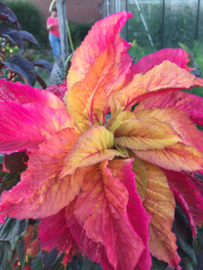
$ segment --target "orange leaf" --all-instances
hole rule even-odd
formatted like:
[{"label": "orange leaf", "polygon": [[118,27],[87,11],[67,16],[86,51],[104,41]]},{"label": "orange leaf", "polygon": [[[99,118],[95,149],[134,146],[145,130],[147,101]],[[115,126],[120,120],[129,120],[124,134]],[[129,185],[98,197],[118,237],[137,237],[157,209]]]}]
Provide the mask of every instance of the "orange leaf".
[{"label": "orange leaf", "polygon": [[132,13],[127,13],[126,10],[118,13],[110,15],[102,20],[95,23],[95,24],[89,32],[85,39],[82,43],[80,47],[75,51],[72,61],[71,67],[67,77],[68,91],[75,83],[83,80],[98,56],[104,51],[109,43],[112,43],[114,50],[116,54],[115,59],[119,66],[120,71],[118,72],[122,74],[122,79],[128,70],[131,65],[132,58],[127,54],[128,49],[130,45],[128,43],[121,39],[119,34],[122,28],[127,20],[132,17]]},{"label": "orange leaf", "polygon": [[179,143],[175,143],[177,144],[170,146],[163,149],[159,149],[144,151],[137,151],[133,150],[134,153],[140,158],[147,161],[152,163],[169,170],[180,171],[184,170],[189,171],[194,171],[199,170],[203,168],[203,153],[191,146],[187,146],[183,144]]},{"label": "orange leaf", "polygon": [[175,202],[173,194],[168,185],[167,180],[163,172],[156,166],[152,164],[145,162],[147,173],[147,194],[143,204],[146,210],[151,216],[149,228],[150,235],[149,240],[149,245],[151,254],[159,259],[164,261],[168,263],[170,267],[175,268],[179,265],[180,259],[176,251],[177,247],[175,243],[176,239],[175,235],[171,232],[172,224],[174,217],[175,206]]},{"label": "orange leaf", "polygon": [[100,242],[107,247],[107,254],[109,261],[114,267],[116,269],[124,269],[133,270],[139,259],[144,249],[143,241],[133,228],[126,213],[126,209],[128,201],[128,192],[125,187],[125,185],[120,182],[118,178],[113,177],[110,169],[107,168],[107,161],[104,161],[100,164],[95,165],[85,177],[83,186],[76,203],[74,212],[77,219],[81,224],[84,223],[84,228],[88,237],[96,242]]},{"label": "orange leaf", "polygon": [[104,90],[108,85],[111,81],[116,79],[117,73],[112,67],[115,61],[113,49],[110,43],[105,50],[95,59],[95,61],[91,67],[84,80],[75,84],[69,91],[67,95],[67,105],[69,113],[72,115],[75,122],[78,127],[82,132],[88,129],[89,125],[100,122],[103,123],[103,117],[99,116],[96,110],[104,111],[108,106],[107,96]]},{"label": "orange leaf", "polygon": [[33,240],[30,244],[27,250],[27,254],[32,258],[34,258],[38,253],[40,249],[40,240],[37,238]]},{"label": "orange leaf", "polygon": [[134,112],[145,109],[164,108],[172,108],[177,109],[183,111],[188,114],[188,115],[192,122],[201,126],[203,126],[203,99],[199,96],[192,94],[184,92],[171,92],[171,93],[160,95],[155,96],[157,97],[152,97],[145,100],[141,101],[139,105],[137,106],[136,107]]},{"label": "orange leaf", "polygon": [[[194,86],[198,86],[202,85],[202,81],[194,76],[194,75],[183,69],[182,69],[175,64],[165,60],[162,64],[156,66],[145,74],[140,73],[133,76],[133,74],[128,80],[122,90],[113,94],[111,97],[111,103],[115,104],[112,107],[123,107],[127,110],[131,110],[131,107],[142,100],[155,95],[164,94],[168,92],[192,88]],[[115,108],[114,109],[113,113],[115,113]]]}]

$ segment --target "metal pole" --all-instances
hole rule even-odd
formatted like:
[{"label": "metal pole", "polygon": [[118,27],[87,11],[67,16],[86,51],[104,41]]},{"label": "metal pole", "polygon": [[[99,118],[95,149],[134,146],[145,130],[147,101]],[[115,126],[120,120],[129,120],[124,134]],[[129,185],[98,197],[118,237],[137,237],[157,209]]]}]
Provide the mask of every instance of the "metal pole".
[{"label": "metal pole", "polygon": [[[128,41],[128,20],[126,23],[126,41]],[[125,8],[128,13],[128,0],[125,0]]]},{"label": "metal pole", "polygon": [[140,16],[142,20],[144,26],[148,36],[148,38],[150,42],[152,47],[154,47],[154,45],[150,34],[146,23],[143,15],[140,8],[139,4],[137,0],[134,0],[138,9],[138,10],[140,14]]},{"label": "metal pole", "polygon": [[198,34],[199,24],[199,20],[200,6],[200,0],[198,0],[197,14],[196,25],[195,39],[198,39]]},{"label": "metal pole", "polygon": [[163,0],[162,9],[162,22],[161,37],[161,47],[163,50],[164,46],[164,28],[165,14],[165,0]]},{"label": "metal pole", "polygon": [[66,4],[65,0],[57,0],[57,10],[59,21],[60,38],[61,50],[61,54],[65,54],[69,53],[68,42],[68,37],[66,21]]}]

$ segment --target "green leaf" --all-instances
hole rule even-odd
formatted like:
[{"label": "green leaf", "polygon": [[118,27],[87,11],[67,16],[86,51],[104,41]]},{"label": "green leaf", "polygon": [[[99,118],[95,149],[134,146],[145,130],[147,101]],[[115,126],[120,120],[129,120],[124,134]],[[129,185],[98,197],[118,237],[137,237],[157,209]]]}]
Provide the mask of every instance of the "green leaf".
[{"label": "green leaf", "polygon": [[1,246],[0,251],[0,270],[9,270],[9,260],[11,260],[12,256],[12,250],[11,246],[9,242],[4,242],[3,246],[1,242]]},{"label": "green leaf", "polygon": [[22,270],[24,267],[26,258],[26,254],[25,243],[23,239],[19,240],[19,242],[17,248],[17,254],[20,262],[21,268]]},{"label": "green leaf", "polygon": [[16,173],[12,175],[8,174],[6,178],[4,176],[3,181],[3,182],[1,186],[0,187],[0,196],[2,195],[3,191],[7,190],[11,190],[13,186],[17,185],[17,184],[20,180],[20,178],[19,173]]},{"label": "green leaf", "polygon": [[0,241],[8,241],[15,240],[16,235],[17,236],[19,236],[23,233],[24,233],[27,228],[28,224],[27,220],[19,220],[8,218],[6,218],[5,223],[5,225],[0,224]]},{"label": "green leaf", "polygon": [[68,263],[68,265],[66,269],[67,270],[101,270],[103,269],[101,265],[97,263],[90,261],[88,257],[86,255],[84,258],[81,256],[80,255],[79,259],[77,255],[75,255],[74,254],[72,263]]},{"label": "green leaf", "polygon": [[189,58],[190,60],[188,64],[187,63],[188,67],[194,68],[196,70],[192,70],[191,73],[192,73],[197,77],[201,77],[201,72],[199,67],[195,62],[193,54],[190,52],[189,53]]},{"label": "green leaf", "polygon": [[193,266],[191,262],[191,259],[187,256],[186,255],[182,249],[178,248],[178,253],[182,259],[184,263],[186,268],[184,269],[187,270],[194,270]]},{"label": "green leaf", "polygon": [[34,270],[43,270],[42,265],[41,252],[39,252],[34,258],[31,263],[31,269]]},{"label": "green leaf", "polygon": [[158,259],[152,256],[152,265],[151,270],[165,270],[168,264],[166,262],[158,260]]},{"label": "green leaf", "polygon": [[203,228],[197,227],[197,235],[195,239],[194,238],[194,243],[193,243],[195,251],[198,253],[203,249]]},{"label": "green leaf", "polygon": [[64,82],[66,79],[68,73],[69,67],[70,69],[72,55],[67,55],[61,55],[57,58],[55,63],[54,64],[51,74],[50,81],[50,85],[54,84],[55,85],[60,85],[60,83],[64,83]]},{"label": "green leaf", "polygon": [[43,270],[65,270],[65,268],[61,263],[63,259],[64,255],[65,254],[60,254],[58,257],[58,250],[55,248],[49,253],[44,250],[42,250],[42,258]]},{"label": "green leaf", "polygon": [[12,253],[12,255],[9,265],[9,269],[13,269],[13,267],[12,267],[16,260],[16,255],[17,251],[15,249]]},{"label": "green leaf", "polygon": [[197,264],[196,255],[192,245],[193,240],[192,238],[192,234],[190,229],[188,229],[187,225],[182,217],[182,213],[181,215],[180,212],[176,207],[175,218],[175,220],[173,225],[173,229],[177,238],[178,252],[178,253],[182,259],[183,259],[187,269],[189,270],[192,269],[191,266],[196,267]]}]

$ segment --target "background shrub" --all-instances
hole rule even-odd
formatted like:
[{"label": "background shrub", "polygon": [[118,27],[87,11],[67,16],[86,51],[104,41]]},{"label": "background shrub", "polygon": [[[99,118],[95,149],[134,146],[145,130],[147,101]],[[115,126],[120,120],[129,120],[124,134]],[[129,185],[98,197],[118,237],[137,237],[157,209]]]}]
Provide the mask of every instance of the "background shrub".
[{"label": "background shrub", "polygon": [[80,47],[81,42],[83,41],[85,37],[88,33],[88,32],[91,28],[94,23],[95,22],[91,21],[88,23],[84,23],[82,24],[71,21],[70,23],[69,21],[69,26],[72,39],[75,50],[79,45]]}]

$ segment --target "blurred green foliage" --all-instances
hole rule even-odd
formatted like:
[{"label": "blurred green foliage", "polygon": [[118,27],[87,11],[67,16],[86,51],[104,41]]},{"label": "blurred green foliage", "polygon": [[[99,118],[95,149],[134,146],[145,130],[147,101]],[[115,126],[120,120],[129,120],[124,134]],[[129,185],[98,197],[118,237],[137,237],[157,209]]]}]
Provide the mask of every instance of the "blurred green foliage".
[{"label": "blurred green foliage", "polygon": [[83,23],[83,24],[70,21],[69,24],[70,31],[74,47],[74,49],[75,49],[80,46],[81,42],[83,41],[85,37],[88,33],[88,32],[91,28],[95,22],[91,21],[88,23]]},{"label": "blurred green foliage", "polygon": [[[166,1],[165,8],[164,31],[164,48],[175,48],[179,47],[177,43],[182,43],[189,47],[189,48],[193,46],[193,40],[195,39],[196,19],[196,6],[194,2],[193,8],[188,4],[184,4],[178,1],[174,3],[173,8],[170,1]],[[129,4],[129,9],[133,14],[133,18],[128,21],[128,38],[130,42],[136,39],[140,47],[151,47],[151,52],[161,49],[162,16],[162,3],[151,3],[149,4],[139,3],[140,8],[149,31],[147,32],[145,28],[138,9],[134,2]],[[203,26],[201,22],[203,15],[203,9],[200,9],[199,37],[201,42],[203,42]],[[149,33],[151,37],[154,44],[154,49],[150,44],[148,33]],[[125,35],[122,36],[125,38]]]},{"label": "blurred green foliage", "polygon": [[[203,79],[203,47],[200,41],[193,40],[191,44],[192,44],[191,47],[186,46],[185,44],[180,43],[179,42],[177,47],[181,47],[183,49],[188,52],[190,52],[193,54],[195,62],[199,67],[201,72],[201,76]],[[129,54],[137,61],[139,61],[143,56],[148,55],[153,52],[152,48],[149,45],[145,46],[140,46],[140,44],[138,44],[136,40],[134,40],[129,50]],[[201,87],[195,87],[192,89],[187,91],[189,92],[200,96],[203,97],[203,88]]]},{"label": "blurred green foliage", "polygon": [[[194,40],[191,47],[187,47],[185,44],[179,43],[179,46],[183,49],[188,52],[191,52],[193,55],[196,63],[199,67],[201,72],[201,78],[203,78],[203,48],[202,44],[198,41]],[[203,97],[203,88],[201,87],[194,87],[194,88],[188,91],[189,92],[200,96]]]}]

